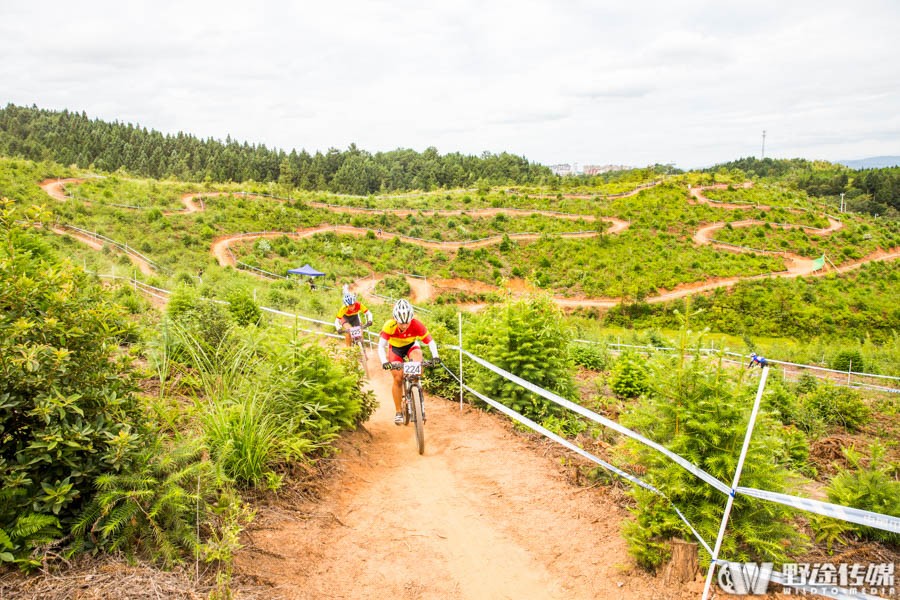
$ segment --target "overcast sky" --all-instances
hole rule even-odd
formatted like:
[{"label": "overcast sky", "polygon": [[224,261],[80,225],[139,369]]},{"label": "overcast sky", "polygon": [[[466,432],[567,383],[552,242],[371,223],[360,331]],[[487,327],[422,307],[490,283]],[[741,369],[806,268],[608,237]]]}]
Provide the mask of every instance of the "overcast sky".
[{"label": "overcast sky", "polygon": [[0,1],[0,102],[84,111],[90,116],[135,123],[165,131],[243,140],[289,149],[345,148],[352,142],[369,151],[436,146],[440,152],[512,152],[545,164],[564,162],[642,165],[658,162],[694,167],[760,153],[762,129],[767,130],[766,156],[846,159],[900,153],[900,6],[896,0],[850,2],[724,1],[510,2],[455,0],[448,2],[225,2],[18,2]]}]

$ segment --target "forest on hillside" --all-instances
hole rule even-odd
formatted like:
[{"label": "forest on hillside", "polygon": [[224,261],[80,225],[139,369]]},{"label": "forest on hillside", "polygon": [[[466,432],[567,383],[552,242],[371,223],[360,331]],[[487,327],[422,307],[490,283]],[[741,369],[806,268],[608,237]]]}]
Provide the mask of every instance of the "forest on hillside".
[{"label": "forest on hillside", "polygon": [[900,218],[900,167],[855,170],[839,164],[801,159],[780,159],[747,157],[710,167],[707,172],[716,172],[738,170],[750,177],[778,179],[805,191],[811,196],[831,199],[836,204],[843,193],[847,209],[853,212],[859,212],[891,218]]},{"label": "forest on hillside", "polygon": [[333,147],[324,153],[268,148],[264,145],[237,141],[228,136],[224,141],[208,138],[204,140],[187,133],[165,134],[139,125],[90,119],[84,112],[55,111],[9,104],[0,110],[0,155],[21,157],[36,161],[51,160],[62,164],[111,171],[123,169],[132,174],[156,178],[175,178],[188,181],[274,181],[308,190],[321,190],[360,195],[401,190],[469,187],[479,182],[490,184],[534,184],[551,175],[548,168],[516,155],[485,152],[478,156],[449,153],[441,156],[433,146],[420,153],[410,149],[400,149],[372,154],[353,145],[343,152]]}]

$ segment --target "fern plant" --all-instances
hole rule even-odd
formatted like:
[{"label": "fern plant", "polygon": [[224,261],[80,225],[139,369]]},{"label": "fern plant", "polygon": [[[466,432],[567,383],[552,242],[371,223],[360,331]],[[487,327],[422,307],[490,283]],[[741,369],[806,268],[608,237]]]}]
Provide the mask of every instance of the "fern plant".
[{"label": "fern plant", "polygon": [[103,474],[96,480],[97,493],[76,521],[72,529],[74,540],[69,548],[69,555],[86,549],[101,548],[110,551],[121,550],[131,557],[141,550],[147,552],[151,558],[169,567],[185,555],[198,556],[201,550],[200,530],[207,531],[213,521],[216,490],[223,485],[224,479],[211,462],[204,459],[205,447],[196,440],[188,440],[166,450],[156,445],[141,452],[132,472]]},{"label": "fern plant", "polygon": [[[862,455],[852,447],[843,448],[843,453],[852,467],[838,472],[830,483],[826,491],[829,498],[834,503],[888,515],[900,517],[900,482],[895,479],[891,466],[885,459],[886,450],[880,443],[873,443],[870,448],[871,456],[868,466],[864,464]],[[895,545],[900,545],[900,535],[879,529],[857,525],[852,527],[861,537],[889,543]]]},{"label": "fern plant", "polygon": [[[18,516],[6,529],[0,528],[0,563],[16,563],[24,570],[41,565],[42,553],[36,551],[43,547],[53,543],[61,537],[61,528],[59,520],[56,516],[28,511]],[[0,502],[4,501],[7,494],[5,489],[0,495]]]}]

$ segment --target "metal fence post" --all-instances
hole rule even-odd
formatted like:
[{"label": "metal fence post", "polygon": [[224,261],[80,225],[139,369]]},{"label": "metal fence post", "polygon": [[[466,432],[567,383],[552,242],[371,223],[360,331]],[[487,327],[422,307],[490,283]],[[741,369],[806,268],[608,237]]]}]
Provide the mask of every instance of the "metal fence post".
[{"label": "metal fence post", "polygon": [[745,436],[735,473],[730,494],[728,498],[707,574],[702,599],[707,600],[715,566],[721,546],[734,500],[735,494],[751,439],[752,434],[769,371],[769,367],[764,367]]},{"label": "metal fence post", "polygon": [[460,392],[460,412],[463,408],[463,365],[462,358],[463,360],[462,347],[462,317],[461,310],[458,314],[458,331],[459,359],[459,370]]}]

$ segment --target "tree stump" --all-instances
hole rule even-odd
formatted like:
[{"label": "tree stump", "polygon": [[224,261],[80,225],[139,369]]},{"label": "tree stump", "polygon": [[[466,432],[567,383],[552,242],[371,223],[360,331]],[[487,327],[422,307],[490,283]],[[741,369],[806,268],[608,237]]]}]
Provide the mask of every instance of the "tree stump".
[{"label": "tree stump", "polygon": [[671,557],[663,572],[663,579],[664,585],[669,586],[680,585],[694,580],[699,567],[698,550],[698,544],[675,539],[670,541],[671,549]]}]

